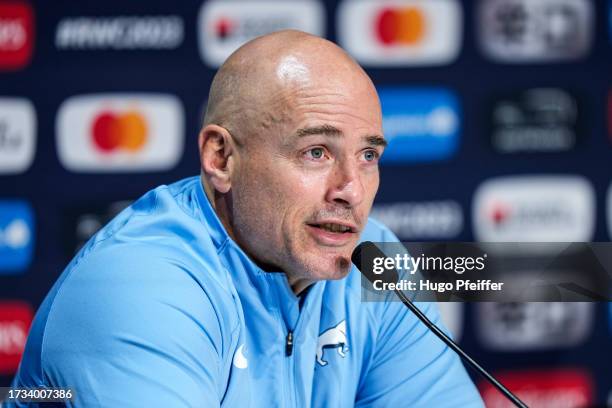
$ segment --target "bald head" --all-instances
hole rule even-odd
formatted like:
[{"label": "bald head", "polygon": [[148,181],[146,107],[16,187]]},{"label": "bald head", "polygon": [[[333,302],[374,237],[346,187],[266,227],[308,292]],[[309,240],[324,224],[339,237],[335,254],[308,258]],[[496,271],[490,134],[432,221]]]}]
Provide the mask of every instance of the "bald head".
[{"label": "bald head", "polygon": [[342,49],[328,40],[295,30],[286,30],[259,37],[245,44],[233,53],[220,68],[215,76],[211,86],[205,118],[204,125],[213,124],[222,126],[229,130],[238,144],[244,143],[246,139],[271,130],[279,130],[275,125],[286,123],[293,114],[294,100],[299,93],[315,87],[322,87],[330,92],[337,92],[339,87],[363,87],[370,97],[376,98],[375,89],[369,78],[358,64]]}]

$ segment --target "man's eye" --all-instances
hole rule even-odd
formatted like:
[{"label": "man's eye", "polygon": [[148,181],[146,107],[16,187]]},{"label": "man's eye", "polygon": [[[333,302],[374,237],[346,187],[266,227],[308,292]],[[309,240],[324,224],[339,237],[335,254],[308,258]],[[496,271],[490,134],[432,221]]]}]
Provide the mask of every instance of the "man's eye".
[{"label": "man's eye", "polygon": [[374,161],[378,159],[379,157],[379,155],[377,151],[373,150],[369,150],[364,152],[364,157],[366,161]]},{"label": "man's eye", "polygon": [[324,149],[319,147],[315,148],[313,148],[307,151],[307,154],[313,159],[320,159],[324,157],[325,153]]}]

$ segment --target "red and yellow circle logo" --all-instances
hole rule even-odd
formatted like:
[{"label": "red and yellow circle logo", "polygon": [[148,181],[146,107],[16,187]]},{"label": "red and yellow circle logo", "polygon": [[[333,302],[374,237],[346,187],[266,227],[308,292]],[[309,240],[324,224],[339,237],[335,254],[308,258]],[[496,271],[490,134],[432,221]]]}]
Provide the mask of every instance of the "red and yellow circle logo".
[{"label": "red and yellow circle logo", "polygon": [[413,46],[419,44],[423,39],[426,29],[426,21],[422,11],[418,8],[414,7],[409,7],[400,9],[390,8],[383,8],[376,18],[375,30],[378,39],[382,44],[391,46],[392,45]]},{"label": "red and yellow circle logo", "polygon": [[137,152],[144,146],[147,140],[148,130],[146,120],[139,112],[133,111],[129,111],[122,113],[117,113],[106,111],[97,115],[92,124],[92,137],[94,145],[103,152],[113,152],[119,150],[124,150],[130,152]]}]

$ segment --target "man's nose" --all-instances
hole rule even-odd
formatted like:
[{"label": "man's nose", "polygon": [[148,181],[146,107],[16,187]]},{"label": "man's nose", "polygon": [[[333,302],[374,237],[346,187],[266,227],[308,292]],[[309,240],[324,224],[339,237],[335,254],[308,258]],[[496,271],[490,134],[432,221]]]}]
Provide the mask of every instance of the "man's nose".
[{"label": "man's nose", "polygon": [[345,160],[336,164],[330,175],[327,194],[326,198],[328,202],[338,204],[347,207],[354,207],[360,204],[364,197],[364,188],[359,170],[358,163]]}]

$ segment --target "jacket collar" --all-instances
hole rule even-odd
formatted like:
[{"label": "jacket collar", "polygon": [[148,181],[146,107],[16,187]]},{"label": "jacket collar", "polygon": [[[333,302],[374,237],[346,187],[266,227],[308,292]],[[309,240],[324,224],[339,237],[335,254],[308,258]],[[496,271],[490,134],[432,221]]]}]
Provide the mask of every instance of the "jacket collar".
[{"label": "jacket collar", "polygon": [[205,193],[201,178],[196,176],[196,189],[197,201],[203,216],[202,220],[205,224],[210,235],[217,250],[230,239],[229,235],[221,221],[217,215]]},{"label": "jacket collar", "polygon": [[[204,191],[201,179],[198,177],[196,190],[198,204],[202,212],[204,222],[217,251],[233,280],[239,292],[256,291],[258,296],[266,306],[278,309],[278,310],[288,327],[295,327],[300,312],[299,305],[299,299],[293,292],[288,283],[285,272],[268,272],[260,269],[230,236],[216,213]],[[320,297],[325,285],[325,281],[314,282],[310,289],[303,310],[308,309],[308,305],[313,302],[314,298]]]}]

